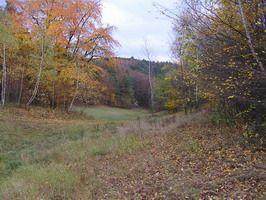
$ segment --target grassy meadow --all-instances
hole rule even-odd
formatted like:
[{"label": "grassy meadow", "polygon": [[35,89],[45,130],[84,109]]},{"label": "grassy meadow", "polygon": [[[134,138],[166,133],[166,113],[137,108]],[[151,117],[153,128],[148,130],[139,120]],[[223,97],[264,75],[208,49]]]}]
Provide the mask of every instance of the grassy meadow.
[{"label": "grassy meadow", "polygon": [[105,121],[116,121],[135,120],[146,116],[150,114],[146,111],[148,110],[140,109],[135,109],[129,110],[127,109],[117,108],[105,106],[96,106],[87,108],[81,107],[77,107],[76,106],[75,111],[83,114],[89,117],[92,117],[93,119]]},{"label": "grassy meadow", "polygon": [[104,108],[101,107],[97,108],[89,108],[70,114],[62,113],[41,108],[32,108],[28,110],[21,108],[8,108],[1,110],[0,117],[0,189],[0,197],[4,199],[21,199],[22,197],[28,199],[35,199],[41,195],[45,198],[51,198],[57,195],[63,195],[62,199],[68,196],[80,180],[79,173],[74,165],[80,164],[87,159],[113,152],[120,154],[131,152],[133,149],[141,148],[143,143],[137,136],[131,135],[127,136],[113,135],[116,125],[113,121],[135,119],[145,114],[145,111],[132,111],[120,109]]},{"label": "grassy meadow", "polygon": [[[237,130],[224,129],[222,133],[208,122],[208,117],[203,113],[185,115],[181,113],[172,115],[158,114],[152,117],[144,110],[129,110],[99,106],[87,108],[75,108],[75,112],[69,114],[59,111],[54,111],[41,108],[4,108],[0,113],[0,199],[87,199],[174,199],[179,198],[200,199],[235,197],[262,198],[265,187],[263,183],[263,171],[253,167],[262,164],[265,160],[263,152],[243,151],[237,134],[230,135],[231,132],[237,132]],[[210,134],[214,138],[213,143],[209,142]]]}]

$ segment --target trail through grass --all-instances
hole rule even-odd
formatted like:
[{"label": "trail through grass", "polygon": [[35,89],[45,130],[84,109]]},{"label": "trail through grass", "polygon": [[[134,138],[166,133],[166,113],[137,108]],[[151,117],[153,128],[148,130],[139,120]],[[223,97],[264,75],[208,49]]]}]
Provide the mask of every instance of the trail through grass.
[{"label": "trail through grass", "polygon": [[8,108],[0,111],[0,199],[27,199],[31,200],[40,199],[179,199],[261,199],[265,190],[265,168],[262,167],[266,157],[264,152],[253,152],[242,147],[241,129],[234,129],[226,128],[222,130],[211,125],[206,115],[200,113],[188,115],[179,114],[171,115],[159,114],[152,117],[144,110],[130,110],[99,106],[87,108],[76,108],[74,113],[70,114],[61,113],[39,108],[29,110],[14,108]]}]

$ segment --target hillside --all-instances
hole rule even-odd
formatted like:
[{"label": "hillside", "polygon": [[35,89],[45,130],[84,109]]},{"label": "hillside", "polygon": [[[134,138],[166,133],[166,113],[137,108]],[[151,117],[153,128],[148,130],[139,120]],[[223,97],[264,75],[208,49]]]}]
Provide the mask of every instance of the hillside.
[{"label": "hillside", "polygon": [[[128,108],[137,106],[147,108],[150,106],[150,92],[148,76],[148,71],[149,61],[145,60],[141,60],[133,58],[125,58],[117,57],[110,59],[101,59],[94,61],[97,65],[103,68],[106,74],[103,79],[105,85],[111,93],[109,100],[106,105],[123,107],[128,107]],[[177,67],[177,65],[170,62],[159,62],[151,61],[153,84],[156,80],[158,78],[164,77],[168,70],[172,68],[172,69]]]},{"label": "hillside", "polygon": [[[121,67],[126,69],[127,70],[131,71],[135,71],[148,75],[148,69],[149,61],[144,59],[140,60],[133,57],[129,58],[115,57],[117,58],[115,58]],[[151,61],[152,71],[153,76],[158,77],[165,75],[163,74],[165,73],[163,69],[167,66],[170,67],[177,67],[177,65],[171,62],[163,61]]]}]

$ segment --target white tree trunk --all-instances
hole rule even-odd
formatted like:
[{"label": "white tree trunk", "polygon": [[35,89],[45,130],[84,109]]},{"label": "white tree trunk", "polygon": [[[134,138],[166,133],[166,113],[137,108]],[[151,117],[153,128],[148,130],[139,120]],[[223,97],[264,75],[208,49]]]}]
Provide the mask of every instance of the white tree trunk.
[{"label": "white tree trunk", "polygon": [[262,63],[259,59],[256,52],[255,51],[252,40],[250,33],[248,29],[248,27],[246,17],[243,9],[242,0],[238,0],[238,4],[240,12],[243,25],[244,25],[246,36],[248,40],[248,44],[250,49],[253,56],[260,68],[260,70],[264,72],[265,71],[264,67]]},{"label": "white tree trunk", "polygon": [[[196,77],[195,91],[196,101],[196,107],[198,107],[199,103],[198,104],[199,97],[198,99],[199,92],[198,77]],[[197,55],[196,62],[197,62],[196,65],[196,73],[198,73],[199,65],[199,56],[198,47],[195,48],[197,48],[196,51],[196,57]]]},{"label": "white tree trunk", "polygon": [[154,110],[154,95],[153,86],[152,75],[151,62],[149,57],[149,79],[150,91],[151,95],[150,93],[151,97],[150,95],[151,101],[151,107],[153,113]]},{"label": "white tree trunk", "polygon": [[149,83],[150,89],[150,93],[151,109],[153,113],[154,110],[154,92],[153,87],[152,72],[151,59],[151,55],[148,45],[147,41],[145,39],[144,43],[145,41],[145,53],[147,57],[149,63],[148,70]]},{"label": "white tree trunk", "polygon": [[39,71],[36,78],[36,81],[34,89],[32,95],[27,104],[28,107],[34,100],[35,99],[38,92],[39,87],[42,73],[44,65],[44,36],[42,36],[41,47],[41,59],[39,67]]},{"label": "white tree trunk", "polygon": [[1,95],[2,100],[1,102],[3,107],[5,105],[6,89],[7,77],[7,73],[6,58],[6,46],[7,45],[3,44],[3,69],[2,74],[3,72],[2,77],[2,93]]},{"label": "white tree trunk", "polygon": [[23,67],[22,74],[21,73],[20,87],[19,91],[18,102],[17,101],[18,105],[20,105],[22,97],[23,89],[23,83],[24,79],[25,67]]},{"label": "white tree trunk", "polygon": [[79,86],[79,69],[76,63],[77,74],[77,78],[75,92],[70,104],[69,109],[68,107],[68,111],[69,113],[72,109],[75,101],[78,94]]},{"label": "white tree trunk", "polygon": [[77,80],[75,93],[69,106],[68,111],[69,112],[72,110],[74,103],[78,94],[79,85],[79,81]]}]

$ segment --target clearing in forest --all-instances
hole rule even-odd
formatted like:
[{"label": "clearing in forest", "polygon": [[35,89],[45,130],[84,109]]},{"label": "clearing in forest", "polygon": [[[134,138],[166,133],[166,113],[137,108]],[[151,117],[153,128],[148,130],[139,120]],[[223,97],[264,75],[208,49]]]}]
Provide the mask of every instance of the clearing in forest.
[{"label": "clearing in forest", "polygon": [[152,117],[144,110],[129,110],[106,107],[102,107],[76,108],[76,112],[69,114],[38,108],[27,110],[20,108],[7,108],[0,112],[0,199],[7,199],[215,199],[265,199],[265,153],[261,151],[252,151],[249,146],[244,146],[245,142],[241,137],[237,129],[212,126],[207,115],[202,113],[190,114],[156,115]]}]

